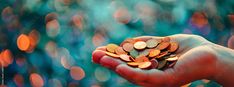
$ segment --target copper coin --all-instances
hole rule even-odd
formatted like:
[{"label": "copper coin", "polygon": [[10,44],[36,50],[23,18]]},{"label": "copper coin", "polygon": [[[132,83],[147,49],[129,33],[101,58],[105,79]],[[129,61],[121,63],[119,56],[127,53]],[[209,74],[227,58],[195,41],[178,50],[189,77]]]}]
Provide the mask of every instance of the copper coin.
[{"label": "copper coin", "polygon": [[170,42],[170,37],[165,37],[161,40],[164,42]]},{"label": "copper coin", "polygon": [[157,47],[157,49],[162,50],[166,49],[170,44],[169,42],[161,42]]},{"label": "copper coin", "polygon": [[152,48],[156,47],[159,43],[158,40],[154,39],[150,39],[146,41],[147,46],[148,48]]},{"label": "copper coin", "polygon": [[175,52],[178,48],[179,47],[178,43],[174,42],[170,42],[170,45],[168,50],[170,51],[168,52]]},{"label": "copper coin", "polygon": [[134,44],[135,42],[135,40],[131,38],[128,38],[124,40],[120,45],[120,46],[124,46],[122,45],[126,43],[130,43]]},{"label": "copper coin", "polygon": [[128,62],[127,65],[131,66],[136,67],[140,64],[136,62]]},{"label": "copper coin", "polygon": [[156,57],[160,59],[161,58],[167,55],[168,55],[168,51],[163,51],[165,52],[162,52]]},{"label": "copper coin", "polygon": [[148,56],[151,57],[155,57],[159,55],[160,54],[160,50],[154,49],[150,51]]},{"label": "copper coin", "polygon": [[147,44],[143,41],[139,41],[135,43],[134,44],[134,48],[140,50],[144,49],[144,47],[145,49]]},{"label": "copper coin", "polygon": [[119,55],[122,54],[126,54],[128,53],[124,51],[122,47],[118,47],[115,49],[115,53]]},{"label": "copper coin", "polygon": [[154,59],[153,59],[149,61],[153,64],[151,64],[151,69],[153,69],[157,68],[158,64],[158,61]]},{"label": "copper coin", "polygon": [[178,59],[177,55],[176,57],[167,58],[166,60],[169,61],[177,61]]},{"label": "copper coin", "polygon": [[116,54],[109,52],[104,51],[106,55],[107,55],[114,58],[119,58],[120,56]]},{"label": "copper coin", "polygon": [[139,62],[137,63],[142,62],[146,62],[150,60],[146,57],[144,56],[138,56],[135,60],[135,62]]},{"label": "copper coin", "polygon": [[139,56],[148,56],[151,49],[146,49],[144,50],[139,52]]},{"label": "copper coin", "polygon": [[114,44],[109,44],[106,46],[106,50],[109,52],[114,53],[116,48],[119,47],[118,45]]},{"label": "copper coin", "polygon": [[129,56],[132,61],[136,61],[134,60],[136,59],[131,56]]},{"label": "copper coin", "polygon": [[131,43],[126,43],[124,44],[123,45],[123,49],[128,52],[132,51],[134,48],[133,49],[133,44]]},{"label": "copper coin", "polygon": [[139,52],[136,50],[135,49],[131,50],[129,54],[131,54],[129,55],[135,58],[139,55]]},{"label": "copper coin", "polygon": [[152,63],[150,62],[141,62],[140,64],[139,62],[138,68],[145,69],[150,67]]},{"label": "copper coin", "polygon": [[165,60],[161,60],[163,61],[159,61],[159,63],[157,69],[161,69],[165,67],[167,63],[167,61]]},{"label": "copper coin", "polygon": [[128,62],[132,61],[130,58],[130,56],[125,54],[120,54],[122,55],[119,55],[122,60]]}]

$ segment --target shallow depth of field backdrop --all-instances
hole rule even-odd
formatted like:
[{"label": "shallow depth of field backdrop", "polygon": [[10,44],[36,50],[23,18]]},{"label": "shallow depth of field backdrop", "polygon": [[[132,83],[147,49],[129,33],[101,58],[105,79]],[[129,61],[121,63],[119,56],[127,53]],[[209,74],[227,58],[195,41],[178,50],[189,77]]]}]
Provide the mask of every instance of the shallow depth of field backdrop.
[{"label": "shallow depth of field backdrop", "polygon": [[[15,86],[21,87],[38,86],[63,87],[120,87],[135,86],[111,71],[91,62],[91,56],[92,52],[96,47],[112,43],[120,44],[124,39],[144,35],[163,36],[182,33],[201,35],[210,41],[227,47],[234,48],[234,0],[149,0],[0,0],[0,11],[1,15],[0,22],[0,50],[1,54],[0,59],[1,68],[0,81],[2,85],[10,87]],[[199,80],[187,85],[190,87],[218,87],[219,85],[213,81],[205,80]]]}]

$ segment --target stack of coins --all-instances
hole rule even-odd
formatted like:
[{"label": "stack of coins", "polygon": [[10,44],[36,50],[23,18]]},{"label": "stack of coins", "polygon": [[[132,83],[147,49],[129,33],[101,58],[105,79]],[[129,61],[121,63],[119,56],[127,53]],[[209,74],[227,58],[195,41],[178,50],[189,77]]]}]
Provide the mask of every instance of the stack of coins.
[{"label": "stack of coins", "polygon": [[157,69],[162,70],[173,67],[178,59],[177,55],[175,53],[179,46],[177,42],[171,42],[169,37],[165,37],[161,39],[156,39],[152,38],[146,41],[131,39],[132,38],[127,39],[119,46],[115,44],[108,44],[106,47],[106,52],[105,50],[106,55],[119,59],[127,63],[128,66],[144,69]]}]

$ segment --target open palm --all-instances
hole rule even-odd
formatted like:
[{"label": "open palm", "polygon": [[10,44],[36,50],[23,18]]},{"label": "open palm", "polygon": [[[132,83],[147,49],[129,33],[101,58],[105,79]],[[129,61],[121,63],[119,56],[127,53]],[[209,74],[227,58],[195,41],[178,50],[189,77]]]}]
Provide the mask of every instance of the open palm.
[{"label": "open palm", "polygon": [[[175,53],[179,55],[179,59],[172,69],[170,68],[163,71],[155,69],[148,70],[144,70],[137,68],[133,68],[128,66],[123,62],[106,55],[103,51],[99,51],[101,50],[105,50],[105,47],[100,47],[96,49],[93,53],[93,62],[101,64],[103,66],[111,69],[124,78],[133,83],[139,85],[147,87],[158,87],[167,86],[171,87],[180,86],[195,80],[202,79],[212,79],[215,72],[216,58],[214,54],[216,54],[210,48],[212,45],[212,43],[199,36],[193,35],[177,34],[179,35],[175,35],[169,36],[172,42],[173,41],[178,42],[180,47],[179,48]],[[163,38],[164,37],[144,36],[140,36],[142,37],[137,37],[133,39],[138,39],[146,41],[147,40],[152,38],[159,39]]]}]

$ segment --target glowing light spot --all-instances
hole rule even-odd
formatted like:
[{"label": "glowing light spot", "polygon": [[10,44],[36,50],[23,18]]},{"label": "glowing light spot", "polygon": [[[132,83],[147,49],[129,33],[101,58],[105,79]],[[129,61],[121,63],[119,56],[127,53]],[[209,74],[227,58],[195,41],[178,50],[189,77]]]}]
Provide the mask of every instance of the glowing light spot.
[{"label": "glowing light spot", "polygon": [[81,67],[73,66],[70,68],[70,73],[71,77],[75,80],[80,80],[84,78],[85,77],[85,73],[83,69]]},{"label": "glowing light spot", "polygon": [[30,40],[28,36],[24,34],[21,34],[17,39],[17,45],[20,50],[25,51],[29,49],[30,45]]},{"label": "glowing light spot", "polygon": [[208,24],[208,21],[204,13],[200,12],[197,12],[193,14],[191,20],[191,22],[199,28],[201,28]]},{"label": "glowing light spot", "polygon": [[110,75],[111,76],[109,71],[106,69],[101,67],[97,67],[99,68],[96,68],[95,72],[94,75],[95,73],[95,78],[99,81],[104,82],[110,79]]},{"label": "glowing light spot", "polygon": [[46,23],[53,20],[56,20],[58,16],[56,13],[52,12],[48,14],[47,14],[45,18]]},{"label": "glowing light spot", "polygon": [[48,36],[53,38],[54,37],[55,37],[59,34],[60,30],[60,26],[58,21],[57,20],[53,20],[48,22],[47,21],[46,27],[46,31]]},{"label": "glowing light spot", "polygon": [[56,58],[57,54],[57,47],[56,43],[52,42],[54,41],[50,41],[46,44],[45,49],[46,51],[49,56],[53,58]]},{"label": "glowing light spot", "polygon": [[5,50],[1,53],[3,61],[3,65],[5,66],[9,66],[7,65],[12,64],[13,60],[13,56],[10,50],[7,49]]},{"label": "glowing light spot", "polygon": [[40,75],[36,73],[32,73],[30,76],[30,81],[32,86],[36,87],[40,87],[44,86],[44,81]]},{"label": "glowing light spot", "polygon": [[82,16],[77,14],[76,16],[75,14],[72,18],[73,24],[78,28],[82,30],[84,26],[83,25],[83,17]]},{"label": "glowing light spot", "polygon": [[103,44],[105,41],[105,39],[103,35],[99,33],[97,33],[93,36],[92,41],[95,47],[96,45],[96,47],[99,46],[103,45]]},{"label": "glowing light spot", "polygon": [[40,37],[40,33],[34,29],[34,30],[31,31],[28,36],[30,41],[30,46],[27,50],[26,52],[30,53],[33,52],[36,46],[39,41]]},{"label": "glowing light spot", "polygon": [[61,59],[61,63],[64,68],[69,69],[70,69],[72,65],[70,63],[68,58],[64,56],[62,56]]},{"label": "glowing light spot", "polygon": [[22,75],[18,74],[16,74],[13,79],[17,86],[19,87],[23,87],[24,85],[24,79]]},{"label": "glowing light spot", "polygon": [[0,15],[2,15],[2,19],[7,22],[11,20],[12,18],[13,12],[12,8],[8,6],[9,7],[7,7],[2,10],[2,14]]},{"label": "glowing light spot", "polygon": [[57,79],[50,79],[49,82],[49,87],[63,87],[61,81]]},{"label": "glowing light spot", "polygon": [[123,8],[119,8],[121,9],[117,9],[114,13],[113,16],[115,19],[116,20],[121,23],[126,24],[130,22],[131,18],[131,16],[127,9]]}]

